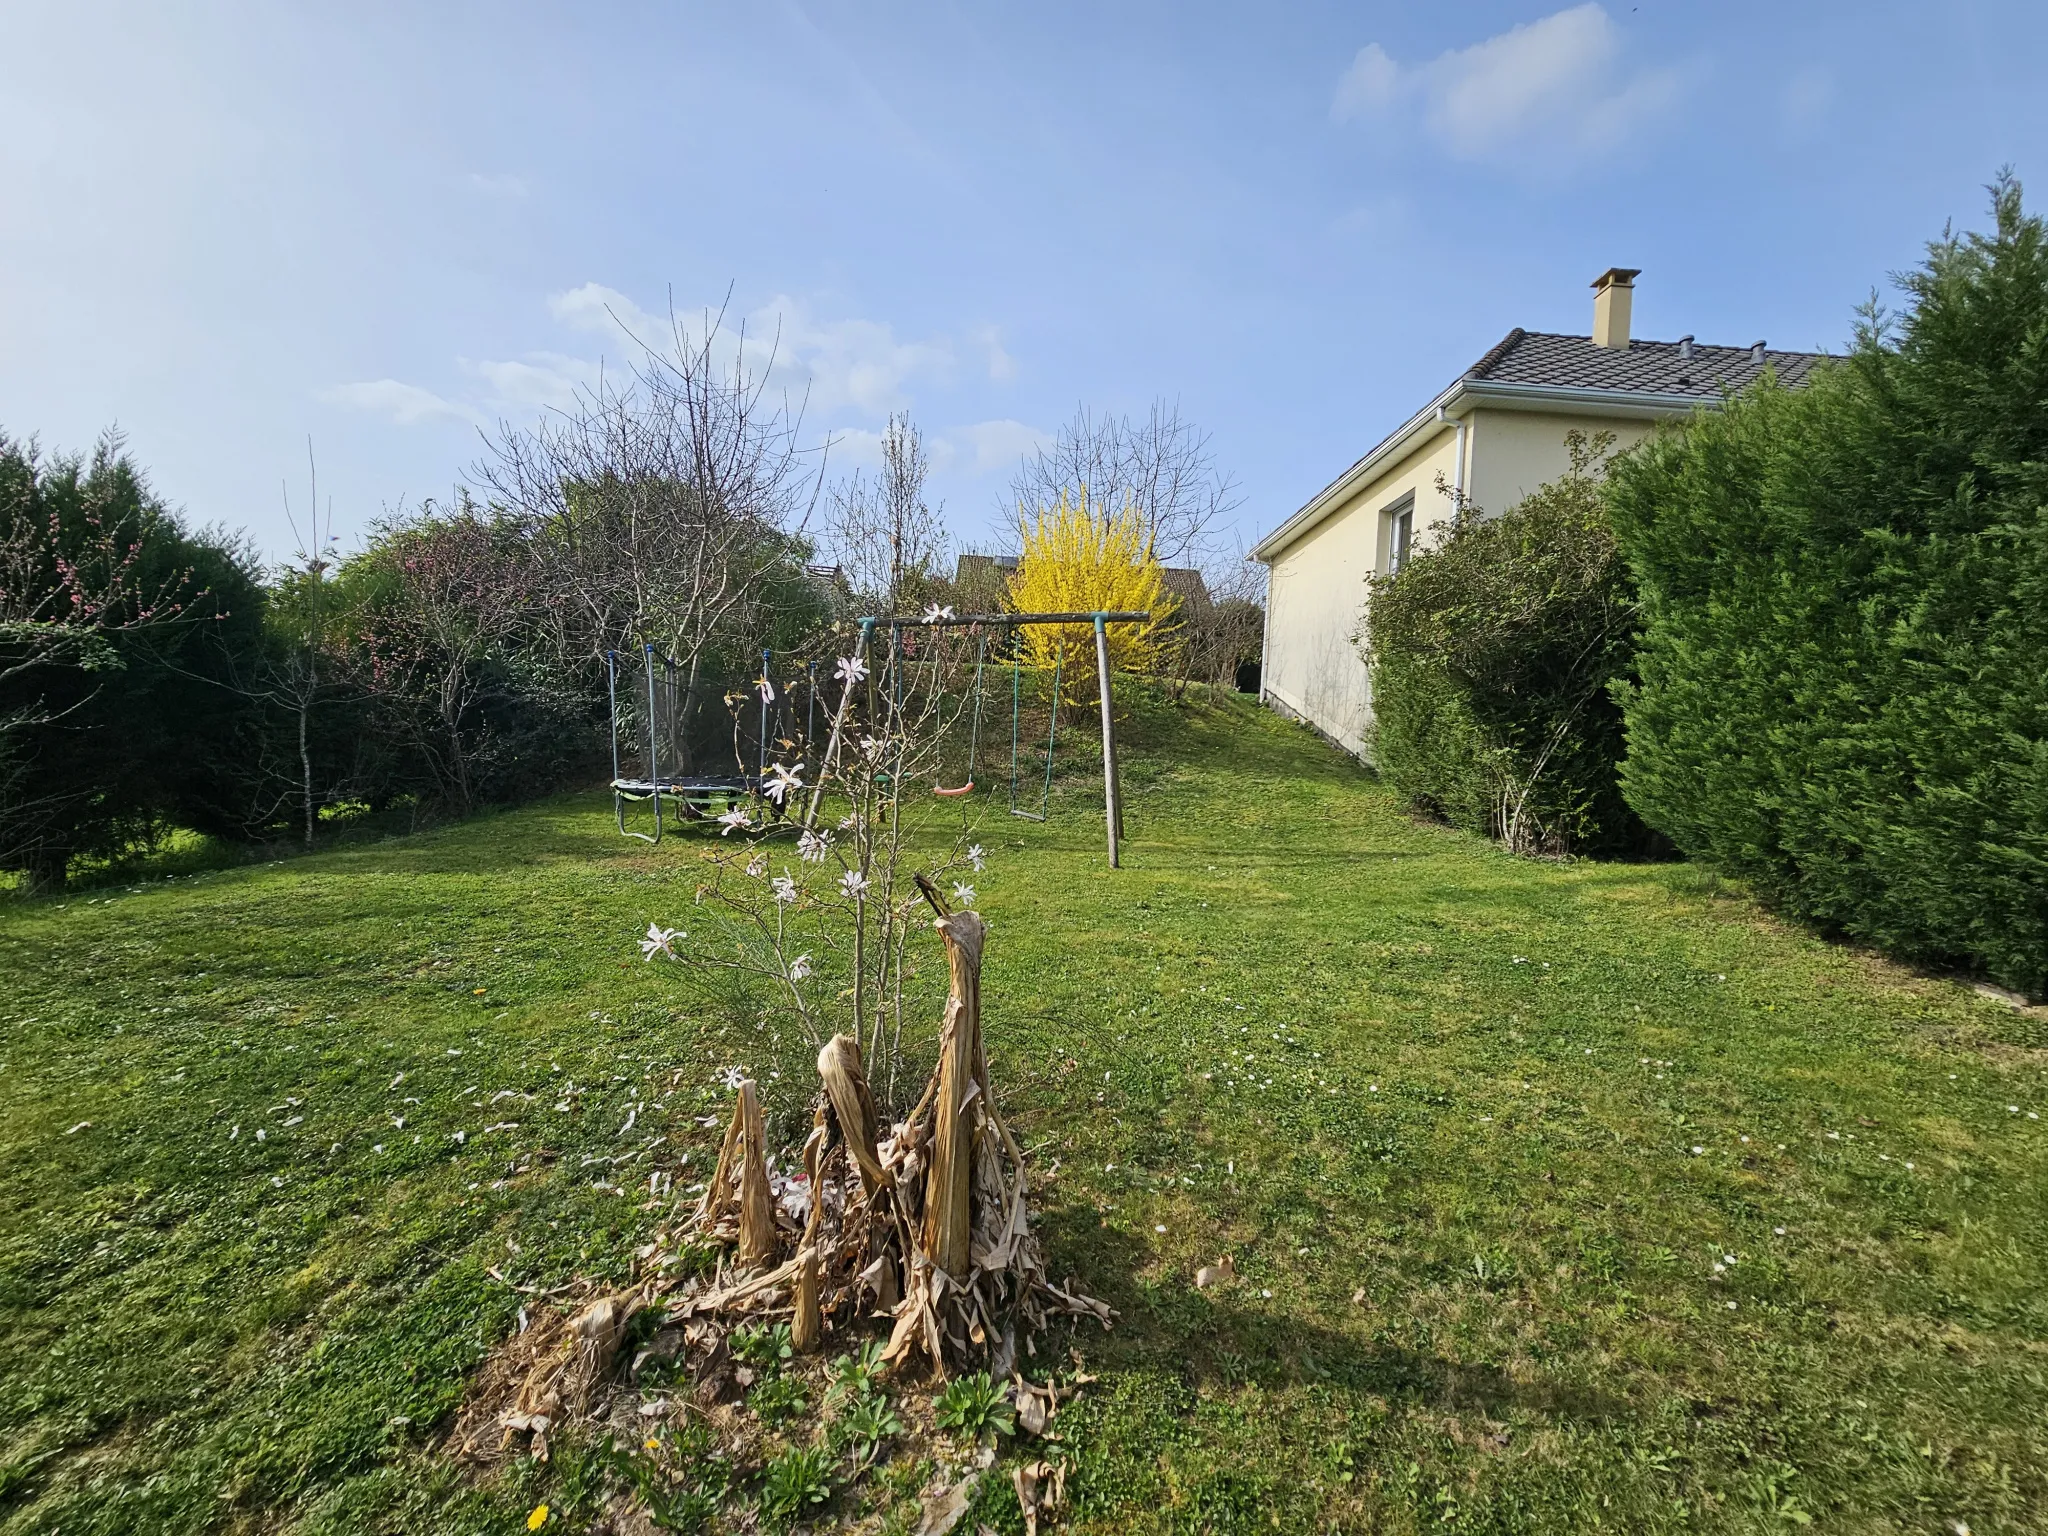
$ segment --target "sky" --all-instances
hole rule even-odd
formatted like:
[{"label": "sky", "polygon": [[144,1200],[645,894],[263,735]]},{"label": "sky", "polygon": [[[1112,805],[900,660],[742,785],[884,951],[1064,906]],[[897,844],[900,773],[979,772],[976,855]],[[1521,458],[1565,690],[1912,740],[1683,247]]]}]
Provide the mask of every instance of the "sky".
[{"label": "sky", "polygon": [[1610,265],[1637,267],[1636,335],[1840,351],[1858,305],[1944,229],[1987,222],[1985,184],[2006,165],[2048,190],[2048,8],[2035,4],[1660,3],[892,5],[144,4],[0,2],[0,432],[75,451],[117,425],[162,496],[194,523],[245,531],[264,558],[285,557],[306,525],[309,452],[343,549],[381,518],[470,480],[488,433],[562,407],[676,318],[695,330],[709,307],[746,331],[831,479],[868,463],[890,411],[909,411],[933,449],[933,485],[962,548],[997,547],[1013,466],[1080,408],[1137,413],[1163,398],[1203,428],[1242,498],[1232,531],[1246,544],[1281,521],[1512,328],[1588,333],[1591,280]]}]

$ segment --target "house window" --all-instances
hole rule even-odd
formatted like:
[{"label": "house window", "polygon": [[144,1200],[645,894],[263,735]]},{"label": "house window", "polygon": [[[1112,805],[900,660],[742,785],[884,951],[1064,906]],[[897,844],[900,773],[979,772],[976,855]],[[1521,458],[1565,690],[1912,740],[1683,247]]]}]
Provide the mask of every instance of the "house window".
[{"label": "house window", "polygon": [[1408,562],[1412,540],[1414,500],[1412,492],[1405,495],[1385,509],[1382,514],[1383,530],[1384,566],[1388,575],[1397,574]]}]

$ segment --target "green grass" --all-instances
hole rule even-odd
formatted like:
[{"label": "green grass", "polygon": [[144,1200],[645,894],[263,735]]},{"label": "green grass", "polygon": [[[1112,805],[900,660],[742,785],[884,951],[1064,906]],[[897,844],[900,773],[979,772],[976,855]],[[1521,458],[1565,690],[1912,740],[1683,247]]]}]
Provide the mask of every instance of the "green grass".
[{"label": "green grass", "polygon": [[[1528,863],[1400,814],[1384,790],[1301,731],[1234,707],[1131,753],[1128,867],[1108,872],[1081,782],[1046,827],[987,815],[985,1021],[995,1078],[1041,1171],[1052,1266],[1119,1307],[1116,1331],[1073,1336],[1099,1382],[1059,1418],[1080,1531],[1666,1531],[2036,1529],[2048,1526],[2048,1136],[2048,1026],[1945,980],[1923,978],[1784,926],[1688,867]],[[797,1124],[804,1054],[686,991],[679,968],[639,963],[636,933],[687,913],[701,842],[622,843],[600,798],[581,795],[403,840],[0,911],[0,1532],[515,1531],[552,1472],[474,1485],[431,1454],[470,1368],[512,1327],[517,1283],[617,1271],[658,1218],[643,1198],[652,1158],[710,1148],[721,1066],[785,1071],[767,1092]],[[1006,1534],[1022,1528],[1006,1485],[976,1511]],[[1192,1271],[1229,1253],[1241,1281],[1198,1292]],[[632,1153],[651,1127],[669,1141],[626,1165],[584,1161]]]}]

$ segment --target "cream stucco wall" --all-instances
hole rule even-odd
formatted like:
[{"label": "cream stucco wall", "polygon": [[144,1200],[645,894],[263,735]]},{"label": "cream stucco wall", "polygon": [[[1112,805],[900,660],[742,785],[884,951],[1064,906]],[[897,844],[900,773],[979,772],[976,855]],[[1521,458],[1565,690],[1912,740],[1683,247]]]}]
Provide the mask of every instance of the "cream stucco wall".
[{"label": "cream stucco wall", "polygon": [[1368,577],[1386,566],[1382,512],[1413,491],[1416,541],[1421,541],[1425,527],[1449,515],[1449,502],[1434,489],[1437,474],[1454,483],[1456,434],[1448,424],[1385,469],[1272,561],[1268,593],[1269,613],[1262,670],[1262,690],[1289,711],[1305,719],[1348,750],[1364,755],[1370,711],[1366,671],[1352,638],[1360,630]]},{"label": "cream stucco wall", "polygon": [[[1367,579],[1388,563],[1386,509],[1414,493],[1413,549],[1426,548],[1432,531],[1452,515],[1451,498],[1439,493],[1435,482],[1457,483],[1457,436],[1447,421],[1419,437],[1408,453],[1390,464],[1271,560],[1262,689],[1268,698],[1356,754],[1369,757],[1371,702],[1367,673],[1352,637],[1362,628]],[[1617,449],[1628,447],[1653,429],[1649,421],[1516,410],[1476,409],[1467,414],[1466,493],[1485,513],[1501,512],[1565,472],[1570,462],[1564,436],[1572,429],[1615,432]]]},{"label": "cream stucco wall", "polygon": [[1558,479],[1570,467],[1565,435],[1575,428],[1591,436],[1604,430],[1615,433],[1614,451],[1624,450],[1648,435],[1655,425],[1651,421],[1514,410],[1480,409],[1471,411],[1467,493],[1470,500],[1486,514],[1505,511],[1548,482]]}]

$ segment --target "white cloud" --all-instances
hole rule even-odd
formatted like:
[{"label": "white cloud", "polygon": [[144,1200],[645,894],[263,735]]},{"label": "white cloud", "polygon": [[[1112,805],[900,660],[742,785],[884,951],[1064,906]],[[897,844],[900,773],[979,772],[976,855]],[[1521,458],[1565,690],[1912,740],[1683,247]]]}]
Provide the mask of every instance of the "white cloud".
[{"label": "white cloud", "polygon": [[485,382],[495,406],[515,408],[537,406],[561,409],[573,405],[580,391],[596,385],[601,371],[597,363],[553,352],[533,352],[518,360],[460,362],[465,371]]},{"label": "white cloud", "polygon": [[523,199],[529,194],[529,187],[523,178],[508,173],[492,174],[473,172],[466,178],[471,189],[487,196],[509,199]]},{"label": "white cloud", "polygon": [[[770,386],[804,399],[809,409],[830,413],[851,407],[878,416],[909,404],[907,385],[918,376],[945,375],[954,363],[952,348],[944,339],[920,342],[900,340],[887,323],[861,319],[821,320],[805,302],[779,294],[746,315],[725,314],[714,353],[724,365],[742,357],[755,378],[765,375]],[[678,310],[674,321],[646,310],[618,291],[593,282],[550,298],[551,313],[573,326],[637,345],[671,348],[678,327],[690,343],[721,318],[715,306]]]},{"label": "white cloud", "polygon": [[1787,81],[1780,98],[1781,111],[1787,126],[1797,130],[1816,126],[1833,107],[1837,94],[1833,73],[1824,67],[1815,66],[1800,70]]},{"label": "white cloud", "polygon": [[1053,435],[1013,419],[997,419],[955,428],[947,434],[947,445],[967,458],[967,471],[974,474],[1013,469],[1020,459],[1053,441]]},{"label": "white cloud", "polygon": [[389,378],[379,380],[344,384],[321,392],[321,399],[351,408],[388,416],[396,425],[409,426],[437,420],[451,419],[481,424],[483,417],[470,407],[444,398],[422,387]]},{"label": "white cloud", "polygon": [[1464,49],[1449,51],[1426,63],[1404,67],[1375,42],[1361,49],[1338,83],[1331,110],[1336,121],[1367,119],[1395,128],[1412,116],[1437,144],[1456,158],[1474,161],[1505,159],[1536,161],[1618,151],[1678,100],[1682,81],[1674,68],[1629,68],[1616,24],[1600,4],[1587,3],[1520,25]]},{"label": "white cloud", "polygon": [[986,351],[988,378],[995,382],[1007,382],[1015,378],[1017,371],[1016,361],[1002,346],[999,329],[992,325],[981,327],[970,333],[970,339]]},{"label": "white cloud", "polygon": [[[324,393],[327,400],[386,416],[400,426],[447,418],[478,423],[568,407],[602,378],[605,353],[621,382],[644,346],[663,352],[695,345],[709,325],[719,324],[713,360],[722,369],[742,363],[753,377],[827,421],[845,413],[877,419],[909,405],[914,381],[951,375],[956,358],[948,340],[904,341],[887,323],[857,318],[820,320],[803,301],[781,294],[743,316],[702,308],[657,315],[614,288],[591,282],[548,297],[547,309],[559,323],[597,339],[597,358],[536,349],[508,359],[458,359],[459,368],[473,383],[455,399],[393,379],[341,385]],[[992,422],[962,429],[960,451],[979,471],[998,457],[1014,457],[1016,443],[1035,444],[1043,435],[1018,423]],[[851,467],[879,463],[879,434],[863,428],[834,429],[833,462]],[[993,327],[971,333],[994,379],[1008,377],[1016,369]]]}]

